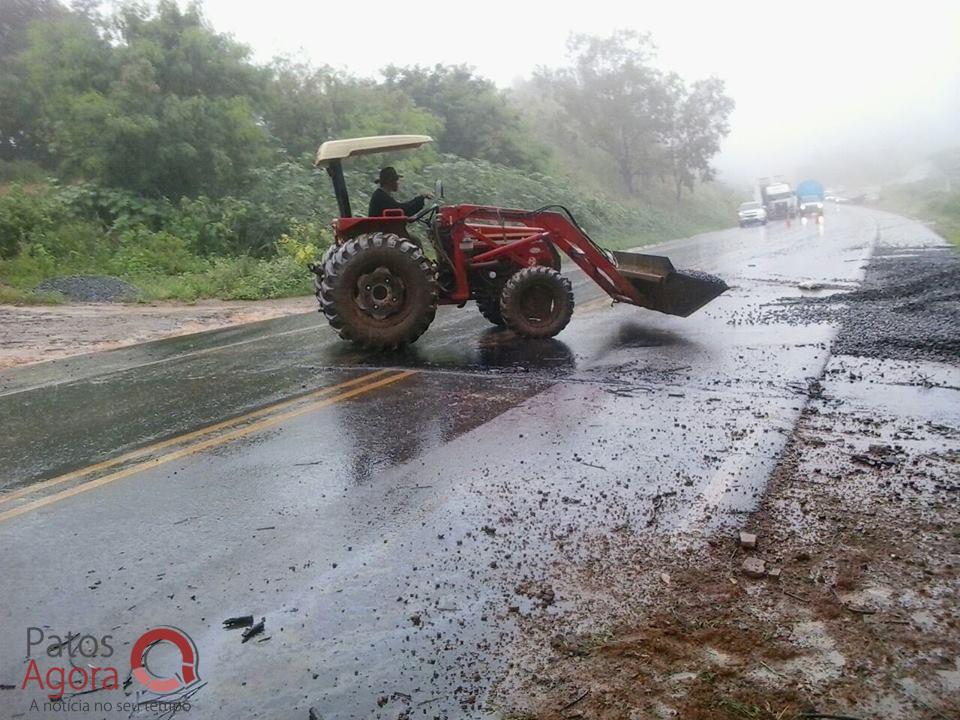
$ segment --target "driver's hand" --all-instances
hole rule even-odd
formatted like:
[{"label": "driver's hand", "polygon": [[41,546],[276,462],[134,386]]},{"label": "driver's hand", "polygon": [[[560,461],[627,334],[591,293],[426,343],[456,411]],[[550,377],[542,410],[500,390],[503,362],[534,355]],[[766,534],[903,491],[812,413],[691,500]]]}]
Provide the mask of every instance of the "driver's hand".
[{"label": "driver's hand", "polygon": [[433,199],[434,195],[432,193],[428,192],[423,192],[425,193],[421,193],[421,197],[425,198],[426,199]]}]

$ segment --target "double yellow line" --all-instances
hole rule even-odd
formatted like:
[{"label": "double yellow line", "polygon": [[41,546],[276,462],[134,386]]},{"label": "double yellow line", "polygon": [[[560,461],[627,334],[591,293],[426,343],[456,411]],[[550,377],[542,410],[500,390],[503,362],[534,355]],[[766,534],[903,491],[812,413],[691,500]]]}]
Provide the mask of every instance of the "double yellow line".
[{"label": "double yellow line", "polygon": [[[181,435],[134,450],[124,454],[29,486],[7,494],[0,494],[0,506],[31,495],[89,476],[96,476],[84,482],[0,512],[0,522],[7,520],[168,462],[210,449],[303,415],[394,383],[413,375],[416,371],[399,371],[382,369],[340,383]],[[185,444],[184,447],[157,455],[159,451]],[[105,475],[97,474],[114,468],[121,468]]]}]

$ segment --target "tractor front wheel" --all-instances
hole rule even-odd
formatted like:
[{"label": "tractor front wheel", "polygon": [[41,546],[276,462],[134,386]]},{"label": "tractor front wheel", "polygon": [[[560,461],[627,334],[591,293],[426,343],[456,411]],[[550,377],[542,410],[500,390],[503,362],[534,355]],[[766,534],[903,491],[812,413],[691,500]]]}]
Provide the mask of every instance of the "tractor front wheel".
[{"label": "tractor front wheel", "polygon": [[333,328],[337,330],[342,338],[374,350],[394,349],[412,343],[426,331],[436,314],[438,294],[435,268],[416,245],[394,234],[378,232],[359,236],[344,243],[326,262],[318,295],[321,310]]},{"label": "tractor front wheel", "polygon": [[570,321],[574,307],[574,299],[571,282],[556,270],[545,266],[534,266],[523,269],[511,276],[504,286],[500,301],[500,309],[505,323],[510,329],[523,336],[534,338],[553,337],[563,330]]}]

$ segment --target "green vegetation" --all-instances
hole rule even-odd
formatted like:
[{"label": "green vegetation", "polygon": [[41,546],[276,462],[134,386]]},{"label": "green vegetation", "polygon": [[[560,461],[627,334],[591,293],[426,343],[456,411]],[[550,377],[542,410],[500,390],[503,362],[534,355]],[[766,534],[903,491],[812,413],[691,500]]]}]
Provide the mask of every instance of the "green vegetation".
[{"label": "green vegetation", "polygon": [[[8,0],[0,10],[0,302],[54,302],[58,297],[32,293],[39,281],[74,274],[115,275],[135,285],[144,299],[215,297],[241,299],[285,296],[311,292],[308,264],[331,242],[329,223],[337,212],[327,176],[310,166],[317,144],[326,138],[395,133],[426,133],[437,138],[435,145],[411,155],[359,158],[349,165],[347,178],[356,208],[365,207],[379,163],[397,162],[405,175],[403,193],[432,189],[435,178],[443,179],[448,200],[530,208],[556,203],[569,207],[588,231],[603,243],[623,247],[690,234],[726,224],[734,198],[725,188],[705,183],[731,105],[717,80],[691,86],[649,68],[650,47],[632,36],[580,39],[571,46],[573,67],[518,94],[503,92],[465,66],[385,68],[380,82],[282,58],[265,67],[252,63],[248,48],[209,27],[199,8],[163,1],[154,9],[130,3],[104,17],[94,1],[65,6],[56,0]],[[597,100],[590,115],[581,106],[608,86],[619,87],[633,102],[615,128],[600,122],[614,110]],[[605,140],[611,132],[632,132],[628,159]],[[537,121],[529,112],[549,107],[550,124]],[[682,190],[698,192],[680,203]]]},{"label": "green vegetation", "polygon": [[934,230],[951,243],[960,247],[960,148],[938,153],[931,160],[935,172],[929,177],[916,183],[891,185],[884,188],[882,193],[883,205],[893,211],[913,216],[934,223]]},{"label": "green vegetation", "polygon": [[259,193],[253,189],[247,198],[226,197],[214,200],[203,196],[172,203],[164,199],[148,200],[126,191],[106,189],[94,184],[13,186],[0,200],[0,238],[5,239],[0,258],[0,277],[17,295],[8,290],[6,297],[25,300],[27,291],[46,278],[78,274],[104,274],[122,277],[141,289],[144,299],[192,299],[209,296],[231,299],[251,299],[302,294],[311,291],[306,265],[330,242],[329,230],[312,221],[313,208],[310,173],[294,165],[267,173]]},{"label": "green vegetation", "polygon": [[553,129],[561,136],[579,135],[590,139],[587,150],[600,149],[613,164],[618,180],[629,195],[635,195],[639,187],[649,187],[655,179],[670,178],[679,201],[685,188],[693,192],[697,181],[711,181],[715,174],[709,163],[719,150],[719,141],[729,133],[727,120],[734,107],[732,99],[725,95],[723,81],[715,77],[688,85],[675,73],[664,73],[651,64],[655,54],[655,47],[649,35],[623,30],[607,38],[585,35],[573,35],[569,42],[572,65],[556,70],[540,70],[534,80],[534,101],[541,105],[546,101],[561,110],[562,123]]}]

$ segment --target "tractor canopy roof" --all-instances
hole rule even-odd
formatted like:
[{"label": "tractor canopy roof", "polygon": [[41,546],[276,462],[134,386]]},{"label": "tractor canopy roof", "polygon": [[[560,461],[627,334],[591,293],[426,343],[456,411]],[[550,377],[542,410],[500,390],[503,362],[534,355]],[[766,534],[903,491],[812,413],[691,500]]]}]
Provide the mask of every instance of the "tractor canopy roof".
[{"label": "tractor canopy roof", "polygon": [[432,137],[425,135],[386,135],[326,141],[319,147],[314,165],[322,165],[334,160],[338,160],[353,156],[399,150],[414,149],[433,141]]}]

